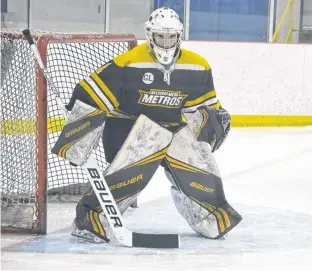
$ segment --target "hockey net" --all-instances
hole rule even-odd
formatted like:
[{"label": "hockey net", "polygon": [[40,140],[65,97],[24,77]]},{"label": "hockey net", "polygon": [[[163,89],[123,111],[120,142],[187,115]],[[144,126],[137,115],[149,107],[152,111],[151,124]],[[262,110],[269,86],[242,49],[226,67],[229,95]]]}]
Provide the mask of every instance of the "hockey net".
[{"label": "hockey net", "polygon": [[[66,202],[79,200],[89,186],[87,177],[80,167],[75,167],[50,152],[56,141],[64,124],[64,119],[53,95],[33,57],[29,46],[23,38],[21,31],[1,29],[1,94],[0,98],[1,106],[0,118],[1,130],[1,163],[0,167],[1,181],[1,229],[22,231],[23,230],[35,233],[45,233],[47,229],[47,203],[53,201]],[[31,31],[41,56],[64,103],[68,103],[75,85],[82,79],[111,59],[135,46],[137,42],[134,35],[51,33],[36,32]],[[106,161],[102,141],[95,152],[100,169],[105,170],[108,165]]]}]

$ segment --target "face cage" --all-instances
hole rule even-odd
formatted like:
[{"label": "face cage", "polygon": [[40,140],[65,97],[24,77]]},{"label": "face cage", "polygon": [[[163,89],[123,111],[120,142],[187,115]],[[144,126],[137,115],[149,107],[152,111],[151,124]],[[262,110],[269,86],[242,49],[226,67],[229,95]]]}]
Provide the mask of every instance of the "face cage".
[{"label": "face cage", "polygon": [[[177,35],[177,41],[175,45],[171,48],[169,49],[165,49],[157,45],[157,44],[154,40],[154,34],[159,34],[159,32],[153,32],[148,29],[147,28],[146,34],[149,46],[153,52],[153,53],[160,63],[165,64],[169,64],[171,63],[177,52],[180,47],[181,42],[181,38],[182,32],[178,33],[176,33]],[[169,57],[173,59],[170,61],[161,58],[168,58],[169,56],[163,56],[158,53],[162,52],[164,54],[170,54],[172,51],[172,56],[171,56]],[[168,63],[163,63],[163,61],[166,62]]]},{"label": "face cage", "polygon": [[169,33],[152,33],[152,38],[155,45],[160,48],[166,50],[171,49],[177,46],[179,42],[180,38],[180,34],[178,33],[173,33],[175,34]]}]

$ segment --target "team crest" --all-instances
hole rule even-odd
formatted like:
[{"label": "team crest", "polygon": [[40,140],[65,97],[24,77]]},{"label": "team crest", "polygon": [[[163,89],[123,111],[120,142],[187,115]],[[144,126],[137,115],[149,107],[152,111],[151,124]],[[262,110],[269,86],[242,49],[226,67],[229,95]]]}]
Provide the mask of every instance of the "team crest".
[{"label": "team crest", "polygon": [[172,91],[166,90],[150,89],[152,90],[148,91],[139,90],[140,93],[140,97],[138,103],[141,104],[148,106],[156,106],[170,108],[178,108],[182,106],[183,101],[188,95],[181,94],[181,91]]},{"label": "team crest", "polygon": [[154,75],[152,73],[148,72],[144,74],[142,80],[145,84],[149,84],[153,83],[154,79]]}]

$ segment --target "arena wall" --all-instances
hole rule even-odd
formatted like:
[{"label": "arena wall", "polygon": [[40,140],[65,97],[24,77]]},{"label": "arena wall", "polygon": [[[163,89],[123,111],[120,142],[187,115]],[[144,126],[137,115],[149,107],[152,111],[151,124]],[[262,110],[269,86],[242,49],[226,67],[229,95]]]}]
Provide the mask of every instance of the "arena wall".
[{"label": "arena wall", "polygon": [[182,47],[198,53],[206,58],[212,68],[215,84],[218,96],[222,104],[233,116],[233,126],[281,126],[312,125],[312,46],[309,44],[287,44],[216,42],[192,41],[184,41]]}]

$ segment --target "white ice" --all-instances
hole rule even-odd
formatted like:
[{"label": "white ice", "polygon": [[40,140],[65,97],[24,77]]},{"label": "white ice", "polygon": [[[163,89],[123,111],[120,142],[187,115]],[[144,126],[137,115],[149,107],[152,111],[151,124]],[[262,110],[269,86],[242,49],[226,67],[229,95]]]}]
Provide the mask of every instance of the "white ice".
[{"label": "white ice", "polygon": [[99,245],[82,243],[70,236],[70,226],[74,213],[75,204],[55,204],[49,206],[48,234],[44,236],[2,235],[1,240],[2,253],[1,258],[2,270],[110,270],[252,270],[312,270],[312,126],[302,128],[259,128],[233,129],[226,142],[215,155],[222,174],[225,194],[229,202],[243,217],[243,221],[227,235],[226,240],[207,240],[195,234],[177,212],[171,199],[169,190],[170,186],[161,169],[157,171],[154,177],[146,189],[139,197],[139,208],[129,210],[125,215],[130,229],[143,232],[156,232],[177,233],[181,235],[182,246],[178,249],[157,249],[125,248],[115,242]]}]

